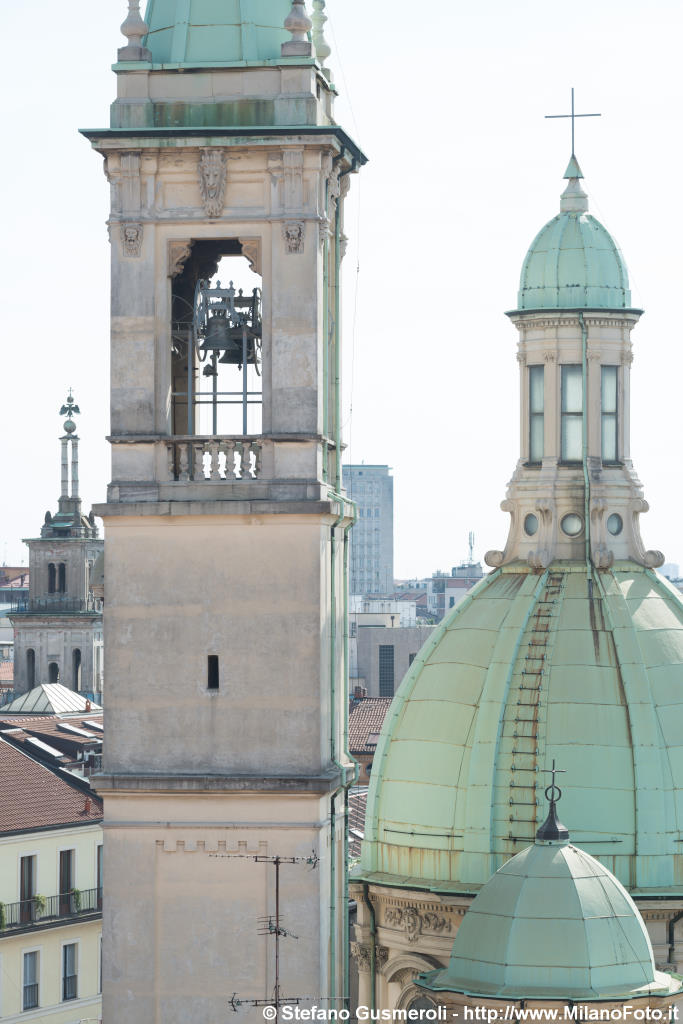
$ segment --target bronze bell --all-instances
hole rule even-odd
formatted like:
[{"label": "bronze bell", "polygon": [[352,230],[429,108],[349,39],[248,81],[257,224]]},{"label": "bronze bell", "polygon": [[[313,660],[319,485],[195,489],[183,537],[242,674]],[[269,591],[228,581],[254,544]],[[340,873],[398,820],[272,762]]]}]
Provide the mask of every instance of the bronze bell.
[{"label": "bronze bell", "polygon": [[227,318],[219,313],[213,313],[209,318],[205,337],[200,347],[204,351],[223,351],[231,347],[230,330]]}]

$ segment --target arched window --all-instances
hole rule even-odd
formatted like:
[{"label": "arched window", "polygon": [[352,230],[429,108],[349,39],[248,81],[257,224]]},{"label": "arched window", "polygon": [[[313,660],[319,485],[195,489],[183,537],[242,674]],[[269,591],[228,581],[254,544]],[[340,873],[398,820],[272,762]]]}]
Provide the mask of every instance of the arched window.
[{"label": "arched window", "polygon": [[64,562],[59,563],[58,571],[58,589],[59,593],[66,593],[66,567]]},{"label": "arched window", "polygon": [[72,656],[72,686],[75,691],[80,691],[81,687],[81,649],[74,649]]},{"label": "arched window", "polygon": [[35,687],[35,650],[30,648],[26,652],[26,671],[28,688],[31,689]]},{"label": "arched window", "polygon": [[60,675],[58,663],[54,662],[50,662],[48,666],[48,679],[49,683],[58,683]]},{"label": "arched window", "polygon": [[54,563],[49,563],[48,568],[48,591],[50,594],[55,593],[56,589],[56,571]]}]

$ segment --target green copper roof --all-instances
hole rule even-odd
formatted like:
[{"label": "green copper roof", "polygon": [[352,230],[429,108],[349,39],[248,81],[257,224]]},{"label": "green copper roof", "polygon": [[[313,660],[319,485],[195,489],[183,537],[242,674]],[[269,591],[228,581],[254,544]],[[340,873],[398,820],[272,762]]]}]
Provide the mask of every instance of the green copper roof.
[{"label": "green copper roof", "polygon": [[497,871],[476,897],[458,930],[448,968],[420,976],[418,984],[429,989],[453,991],[492,998],[533,999],[622,999],[680,991],[680,983],[655,969],[652,948],[644,922],[628,893],[603,864],[567,842],[536,843],[522,851]]},{"label": "green copper roof", "polygon": [[390,707],[373,763],[361,864],[362,876],[391,884],[408,884],[447,891],[477,891],[498,867],[536,837],[545,778],[541,773],[555,757],[572,782],[562,802],[562,819],[575,841],[606,864],[629,888],[642,892],[683,890],[683,604],[679,592],[654,572],[624,561],[588,579],[585,564],[557,563],[539,575],[520,562],[486,576],[438,628],[416,658]]},{"label": "green copper roof", "polygon": [[152,51],[152,63],[191,66],[203,66],[242,62],[276,62],[281,60],[281,44],[292,38],[283,25],[291,9],[291,0],[148,0],[145,19],[150,31],[143,43]]},{"label": "green copper roof", "polygon": [[518,310],[555,309],[599,309],[618,310],[632,307],[626,264],[616,242],[600,222],[588,213],[587,198],[580,185],[582,174],[576,158],[572,156],[565,175],[569,183],[562,197],[560,213],[544,226],[531,244],[523,264],[518,295]]}]

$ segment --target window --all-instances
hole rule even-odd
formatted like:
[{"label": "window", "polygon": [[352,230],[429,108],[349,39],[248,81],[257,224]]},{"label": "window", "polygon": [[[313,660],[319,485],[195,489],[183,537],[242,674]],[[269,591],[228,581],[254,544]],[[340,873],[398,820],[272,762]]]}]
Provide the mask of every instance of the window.
[{"label": "window", "polygon": [[27,684],[29,689],[35,688],[35,653],[34,649],[28,649],[26,653],[26,662]]},{"label": "window", "polygon": [[59,563],[58,570],[58,589],[59,593],[66,593],[66,568],[65,563]]},{"label": "window", "polygon": [[69,915],[72,911],[72,891],[74,887],[74,865],[75,851],[72,849],[60,851],[59,858],[59,911],[60,915]]},{"label": "window", "polygon": [[36,857],[32,855],[30,856],[24,856],[20,858],[20,919],[21,923],[27,923],[33,920],[34,916],[34,909],[33,898],[35,894],[36,864]]},{"label": "window", "polygon": [[81,649],[74,649],[72,655],[72,686],[75,691],[80,691],[81,687]]},{"label": "window", "polygon": [[411,666],[416,656],[416,652],[414,653],[409,653],[408,657],[408,661],[409,667]]},{"label": "window", "polygon": [[48,666],[48,679],[49,683],[58,683],[60,674],[59,671],[59,665],[55,662],[51,662]]},{"label": "window", "polygon": [[56,589],[56,569],[54,563],[48,563],[48,591],[50,594],[55,593]]},{"label": "window", "polygon": [[219,690],[219,659],[217,655],[208,655],[207,684],[207,688],[211,690]]},{"label": "window", "polygon": [[62,946],[62,1000],[64,1001],[77,998],[77,946],[75,942]]},{"label": "window", "polygon": [[23,993],[22,1008],[24,1011],[38,1007],[39,1003],[39,951],[24,952],[23,961]]},{"label": "window", "polygon": [[529,366],[529,461],[533,463],[541,463],[544,453],[544,365]]},{"label": "window", "polygon": [[455,607],[454,606],[455,602],[455,598],[452,596],[450,597],[449,598],[449,608]]},{"label": "window", "polygon": [[601,433],[602,459],[606,462],[616,462],[618,458],[618,366],[601,366]]},{"label": "window", "polygon": [[379,645],[379,697],[393,697],[394,693],[394,646],[390,644],[388,645]]},{"label": "window", "polygon": [[582,420],[583,408],[582,385],[582,367],[578,365],[562,365],[561,370],[561,460],[567,462],[580,462],[582,457]]}]

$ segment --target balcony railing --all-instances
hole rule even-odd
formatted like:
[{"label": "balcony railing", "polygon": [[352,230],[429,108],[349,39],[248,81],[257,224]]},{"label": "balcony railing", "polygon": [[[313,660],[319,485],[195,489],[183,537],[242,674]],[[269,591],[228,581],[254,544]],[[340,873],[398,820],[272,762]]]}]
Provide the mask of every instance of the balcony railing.
[{"label": "balcony railing", "polygon": [[216,437],[187,437],[175,437],[167,446],[169,479],[173,481],[220,481],[225,482],[254,480],[260,477],[262,445],[260,441],[254,437],[243,436],[226,438]]},{"label": "balcony railing", "polygon": [[76,890],[44,898],[35,897],[9,904],[0,904],[0,931],[15,928],[21,928],[31,925],[39,926],[49,921],[72,918],[100,911],[102,907],[102,888],[84,890]]},{"label": "balcony railing", "polygon": [[70,598],[58,594],[40,598],[32,598],[18,606],[12,611],[21,612],[43,612],[47,611],[56,613],[63,612],[85,612],[102,611],[102,602],[98,599],[90,597],[86,599]]}]

